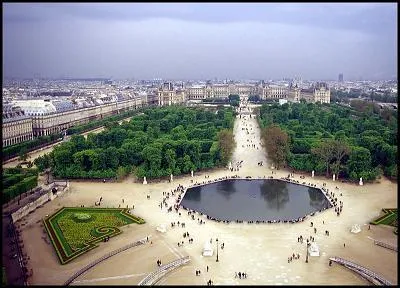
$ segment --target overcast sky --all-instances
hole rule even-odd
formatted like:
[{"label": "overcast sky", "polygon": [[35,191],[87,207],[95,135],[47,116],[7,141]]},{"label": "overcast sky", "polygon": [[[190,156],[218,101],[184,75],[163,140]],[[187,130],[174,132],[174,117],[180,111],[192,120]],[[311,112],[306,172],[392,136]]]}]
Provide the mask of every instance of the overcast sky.
[{"label": "overcast sky", "polygon": [[312,4],[306,3],[164,3],[105,3],[91,4],[87,3],[41,4],[8,3],[3,5],[3,75],[7,77],[32,77],[37,73],[44,77],[103,77],[145,79],[161,78],[168,79],[280,79],[284,77],[299,77],[318,80],[337,79],[339,73],[343,73],[345,79],[384,79],[397,77],[397,4],[351,3]]}]

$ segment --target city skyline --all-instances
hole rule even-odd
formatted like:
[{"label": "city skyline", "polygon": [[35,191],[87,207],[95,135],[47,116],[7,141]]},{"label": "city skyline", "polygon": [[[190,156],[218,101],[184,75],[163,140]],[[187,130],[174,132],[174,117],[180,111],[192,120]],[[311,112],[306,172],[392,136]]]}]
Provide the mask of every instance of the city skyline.
[{"label": "city skyline", "polygon": [[110,77],[117,79],[227,79],[279,79],[296,76],[305,79],[337,79],[338,73],[344,73],[346,80],[383,80],[397,77],[397,7],[395,3],[331,3],[327,4],[227,3],[173,3],[163,4],[159,3],[45,4],[14,4],[8,3],[3,5],[3,77],[31,78],[35,75],[51,78],[69,77],[73,78]]}]

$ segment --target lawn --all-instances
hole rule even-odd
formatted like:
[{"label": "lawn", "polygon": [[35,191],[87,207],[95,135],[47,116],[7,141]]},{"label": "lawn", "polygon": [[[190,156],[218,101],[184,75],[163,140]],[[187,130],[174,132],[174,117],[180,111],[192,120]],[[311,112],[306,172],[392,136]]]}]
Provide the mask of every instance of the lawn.
[{"label": "lawn", "polygon": [[377,225],[381,224],[388,225],[395,227],[396,227],[395,232],[397,234],[398,219],[397,208],[384,208],[381,210],[385,213],[384,214],[371,222],[371,224]]},{"label": "lawn", "polygon": [[122,208],[92,208],[70,207],[63,207],[54,214],[44,220],[44,224],[53,245],[62,264],[66,264],[77,257],[98,246],[97,243],[103,241],[108,237],[112,237],[121,233],[121,231],[118,227],[134,223],[141,224],[145,223],[143,219],[132,215],[128,213],[128,209]]}]

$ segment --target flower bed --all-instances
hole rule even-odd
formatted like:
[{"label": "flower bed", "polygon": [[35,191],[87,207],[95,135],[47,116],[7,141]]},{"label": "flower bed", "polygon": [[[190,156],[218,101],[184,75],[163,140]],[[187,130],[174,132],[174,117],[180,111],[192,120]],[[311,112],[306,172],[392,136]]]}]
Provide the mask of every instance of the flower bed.
[{"label": "flower bed", "polygon": [[64,207],[48,218],[44,219],[44,224],[53,245],[60,260],[61,264],[65,264],[86,252],[96,247],[98,242],[102,241],[107,237],[112,237],[122,232],[118,227],[133,223],[141,224],[145,223],[143,219],[129,214],[128,209],[122,208],[95,208],[73,207]]}]

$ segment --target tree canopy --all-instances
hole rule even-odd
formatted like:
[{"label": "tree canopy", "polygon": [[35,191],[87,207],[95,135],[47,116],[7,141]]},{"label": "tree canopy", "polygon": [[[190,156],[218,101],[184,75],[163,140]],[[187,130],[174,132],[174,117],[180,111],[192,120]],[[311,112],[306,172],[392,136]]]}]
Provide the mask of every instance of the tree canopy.
[{"label": "tree canopy", "polygon": [[174,106],[169,107],[147,109],[143,114],[135,116],[128,122],[120,124],[116,122],[106,124],[106,129],[100,133],[96,134],[90,133],[86,139],[79,135],[72,136],[70,140],[55,147],[53,151],[47,156],[39,157],[35,162],[41,171],[51,166],[54,176],[64,178],[122,178],[132,170],[137,177],[147,177],[148,179],[180,174],[202,169],[225,165],[233,150],[232,131],[235,117],[233,107],[215,109],[189,108]]},{"label": "tree canopy", "polygon": [[334,104],[290,103],[282,105],[274,104],[261,106],[259,122],[262,128],[276,125],[288,134],[289,150],[286,156],[288,166],[294,169],[310,172],[314,170],[317,174],[335,174],[343,178],[347,178],[355,181],[362,177],[366,181],[375,179],[383,174],[393,179],[397,179],[397,164],[398,160],[397,145],[397,112],[386,109],[382,109],[378,106],[368,102],[353,100],[351,107]]}]

